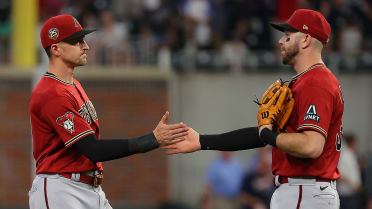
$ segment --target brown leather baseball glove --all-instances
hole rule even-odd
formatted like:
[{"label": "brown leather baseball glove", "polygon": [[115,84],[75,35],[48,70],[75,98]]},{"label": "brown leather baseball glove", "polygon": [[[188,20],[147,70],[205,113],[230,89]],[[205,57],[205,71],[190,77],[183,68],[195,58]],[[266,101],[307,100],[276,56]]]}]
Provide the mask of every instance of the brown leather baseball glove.
[{"label": "brown leather baseball glove", "polygon": [[279,132],[283,129],[289,118],[293,109],[294,101],[292,93],[288,86],[282,81],[278,80],[272,84],[262,96],[259,102],[255,102],[259,104],[259,108],[257,116],[258,124],[259,129],[262,125],[266,125],[273,124],[273,130]]}]

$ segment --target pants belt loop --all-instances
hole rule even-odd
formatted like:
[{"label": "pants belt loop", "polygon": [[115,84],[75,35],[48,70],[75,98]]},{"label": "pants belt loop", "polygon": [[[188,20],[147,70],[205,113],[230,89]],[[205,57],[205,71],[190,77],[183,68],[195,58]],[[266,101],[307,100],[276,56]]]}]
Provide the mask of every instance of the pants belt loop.
[{"label": "pants belt loop", "polygon": [[71,179],[75,181],[79,181],[80,179],[80,173],[72,173],[71,175]]},{"label": "pants belt loop", "polygon": [[336,180],[332,180],[330,183],[331,187],[334,189],[336,189]]},{"label": "pants belt loop", "polygon": [[279,182],[279,175],[275,175],[274,179],[274,183],[277,188],[282,184]]}]

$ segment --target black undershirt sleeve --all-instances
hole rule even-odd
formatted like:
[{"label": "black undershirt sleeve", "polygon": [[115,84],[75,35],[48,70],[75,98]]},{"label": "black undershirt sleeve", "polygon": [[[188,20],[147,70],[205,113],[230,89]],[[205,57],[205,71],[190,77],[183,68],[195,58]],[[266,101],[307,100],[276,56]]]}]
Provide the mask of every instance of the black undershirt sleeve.
[{"label": "black undershirt sleeve", "polygon": [[153,133],[150,133],[136,138],[126,139],[108,139],[100,140],[96,139],[95,135],[93,134],[87,136],[72,145],[82,152],[84,155],[94,163],[107,161],[125,157],[133,154],[140,153],[144,153],[151,150],[155,149],[159,147],[159,145]]},{"label": "black undershirt sleeve", "polygon": [[200,135],[201,150],[211,150],[230,151],[234,151],[250,149],[262,147],[266,146],[262,141],[259,136],[258,129],[257,127],[248,127],[250,128],[245,128],[232,131],[220,134],[212,135]]}]

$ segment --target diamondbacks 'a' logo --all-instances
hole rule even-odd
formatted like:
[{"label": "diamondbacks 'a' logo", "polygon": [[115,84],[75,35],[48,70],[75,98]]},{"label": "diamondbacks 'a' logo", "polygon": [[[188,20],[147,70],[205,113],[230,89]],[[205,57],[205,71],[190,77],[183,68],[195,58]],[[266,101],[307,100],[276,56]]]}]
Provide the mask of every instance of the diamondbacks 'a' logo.
[{"label": "diamondbacks 'a' logo", "polygon": [[59,34],[59,30],[56,28],[51,28],[48,32],[48,37],[51,39],[56,40],[58,38]]},{"label": "diamondbacks 'a' logo", "polygon": [[68,131],[71,133],[75,132],[74,131],[74,121],[73,123],[74,114],[71,112],[66,112],[65,114],[57,118],[56,121],[57,124],[63,127]]},{"label": "diamondbacks 'a' logo", "polygon": [[317,114],[316,107],[314,104],[311,104],[308,109],[304,118],[304,121],[308,120],[312,120],[318,122],[318,123],[320,122],[320,118]]}]

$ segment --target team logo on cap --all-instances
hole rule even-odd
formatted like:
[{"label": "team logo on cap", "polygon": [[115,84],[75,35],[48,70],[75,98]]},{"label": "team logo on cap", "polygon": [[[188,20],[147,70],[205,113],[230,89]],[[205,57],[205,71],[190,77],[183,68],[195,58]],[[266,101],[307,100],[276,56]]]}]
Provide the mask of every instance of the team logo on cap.
[{"label": "team logo on cap", "polygon": [[304,30],[308,30],[309,29],[307,25],[303,25],[303,28]]},{"label": "team logo on cap", "polygon": [[61,116],[56,119],[57,124],[61,126],[72,134],[74,131],[74,121],[73,123],[74,114],[71,112],[66,112],[65,114]]},{"label": "team logo on cap", "polygon": [[56,40],[58,38],[59,34],[59,30],[56,28],[52,28],[48,31],[48,35],[50,39]]}]

